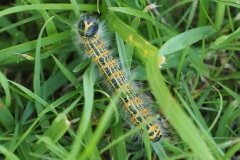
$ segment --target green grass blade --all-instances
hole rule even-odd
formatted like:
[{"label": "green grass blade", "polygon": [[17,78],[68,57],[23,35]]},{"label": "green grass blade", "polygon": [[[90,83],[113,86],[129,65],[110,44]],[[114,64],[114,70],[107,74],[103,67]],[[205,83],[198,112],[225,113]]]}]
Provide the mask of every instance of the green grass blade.
[{"label": "green grass blade", "polygon": [[157,67],[156,59],[153,58],[148,62],[147,67],[147,73],[149,82],[152,90],[157,100],[157,102],[173,127],[174,127],[179,134],[183,140],[187,142],[192,150],[199,158],[199,159],[206,160],[206,159],[210,160],[214,160],[214,158],[205,142],[201,137],[200,133],[199,132],[191,120],[187,116],[183,111],[182,109],[173,98],[166,86],[163,80],[163,78],[159,71]]},{"label": "green grass blade", "polygon": [[189,103],[190,101],[190,106],[193,111],[194,115],[196,118],[201,124],[205,129],[208,129],[208,127],[203,117],[200,112],[199,108],[194,101],[191,95],[189,88],[188,89],[187,85],[185,81],[183,81],[183,86],[186,93],[186,95],[188,99]]},{"label": "green grass blade", "polygon": [[205,0],[203,1],[201,0],[200,4],[201,4],[199,7],[200,12],[199,13],[200,15],[198,21],[198,26],[205,26],[207,23],[207,15],[205,14],[206,10],[207,12],[209,7],[210,1],[211,0]]},{"label": "green grass blade", "polygon": [[[36,49],[37,40],[33,40],[33,41],[28,42],[14,46],[4,49],[0,50],[0,56],[1,54],[0,61],[1,65],[5,64],[6,63],[10,63],[14,62],[15,63],[20,60],[22,60],[25,55],[24,54],[24,53],[28,55],[28,52]],[[64,39],[69,38],[70,33],[71,34],[70,30],[66,31],[64,31],[64,32],[49,36],[41,39],[41,47],[43,47],[53,44],[51,43],[59,42]]]},{"label": "green grass blade", "polygon": [[57,65],[65,76],[68,78],[75,87],[76,89],[80,87],[81,87],[81,85],[72,73],[70,72],[53,56],[54,59]]},{"label": "green grass blade", "polygon": [[231,47],[234,49],[233,47],[236,45],[236,46],[238,49],[239,51],[239,46],[240,45],[236,44],[234,44],[234,41],[238,39],[240,35],[240,26],[237,30],[230,34],[222,36],[216,39],[214,43],[211,44],[210,48],[213,49],[222,49],[230,46]]},{"label": "green grass blade", "polygon": [[[26,11],[33,10],[72,10],[75,8],[71,5],[73,4],[33,4],[31,5],[25,5],[12,7],[4,10],[0,11],[0,17],[15,13]],[[95,5],[83,4],[79,4],[79,8],[83,11],[96,11],[96,9]]]},{"label": "green grass blade", "polygon": [[82,145],[83,137],[86,132],[88,125],[90,122],[91,115],[92,111],[93,103],[93,82],[91,70],[89,67],[88,69],[85,73],[83,78],[84,96],[84,109],[82,115],[83,115],[78,127],[77,136],[73,143],[73,147],[70,153],[67,157],[66,159],[72,160],[70,159],[75,159],[82,147]]},{"label": "green grass blade", "polygon": [[[70,123],[65,115],[61,114],[59,114],[54,120],[53,122],[43,135],[43,137],[47,137],[51,140],[56,143],[66,132],[68,129],[70,125]],[[39,141],[35,143],[33,146],[33,152],[39,154],[43,154],[48,148],[43,141]]]},{"label": "green grass blade", "polygon": [[169,158],[166,152],[163,148],[163,144],[162,146],[161,143],[157,142],[158,143],[152,143],[151,145],[153,148],[156,154],[158,155],[159,159],[168,159]]},{"label": "green grass blade", "polygon": [[101,119],[98,126],[95,131],[93,135],[92,140],[82,153],[81,153],[77,159],[82,160],[80,159],[85,159],[90,156],[93,152],[94,148],[102,136],[102,134],[106,131],[107,127],[109,127],[110,124],[109,123],[112,117],[114,112],[115,104],[119,96],[118,94],[118,96],[114,96],[114,98],[110,103]]},{"label": "green grass blade", "polygon": [[238,153],[240,149],[240,141],[238,138],[238,143],[234,144],[236,145],[231,146],[231,147],[228,151],[225,156],[225,159],[232,159],[232,158],[236,153],[237,155],[237,151]]},{"label": "green grass blade", "polygon": [[8,81],[11,83],[16,86],[28,95],[35,100],[39,102],[46,107],[48,106],[48,102],[47,104],[46,101],[45,101],[37,95],[33,93],[33,92],[21,85],[19,85],[19,84],[12,81]]},{"label": "green grass blade", "polygon": [[[114,158],[115,159],[120,159],[118,160],[124,159],[128,159],[126,148],[126,145],[124,141],[121,141],[117,144],[119,145],[113,145],[115,146],[111,147],[112,155]],[[123,131],[122,121],[120,120],[111,130],[112,139],[114,140],[118,138],[119,137],[120,137],[124,134]],[[104,150],[101,150],[103,151],[100,151],[101,154]]]},{"label": "green grass blade", "polygon": [[148,42],[142,37],[133,29],[122,21],[115,15],[113,13],[109,12],[110,13],[106,15],[110,26],[117,32],[118,32],[122,39],[126,42],[136,47],[140,50],[141,54],[140,57],[145,57],[140,59],[144,60],[145,58],[147,59],[157,53],[157,48],[152,45]]},{"label": "green grass blade", "polygon": [[208,132],[210,132],[219,120],[220,118],[221,112],[222,114],[223,106],[223,99],[221,94],[214,86],[214,89],[218,92],[220,99],[218,112],[216,117],[208,129]]},{"label": "green grass blade", "polygon": [[217,83],[222,87],[233,97],[238,101],[239,104],[240,102],[240,98],[239,94],[238,94],[230,89],[226,86],[219,82]]},{"label": "green grass blade", "polygon": [[215,33],[216,31],[213,27],[209,26],[205,26],[203,27],[195,28],[184,32],[172,38],[165,43],[161,48],[158,53],[161,54],[166,55],[171,53],[176,52],[189,46],[196,42],[201,40],[203,37],[204,36],[205,38]]},{"label": "green grass blade", "polygon": [[[50,18],[46,10],[38,10],[42,16],[45,22],[48,22],[48,25],[46,27],[46,31],[48,35],[52,35],[57,33],[57,31],[56,26],[55,26],[53,21],[49,20],[51,21],[48,20],[53,18]],[[40,4],[42,3],[38,0],[27,0],[32,4]]]},{"label": "green grass blade", "polygon": [[140,17],[151,21],[155,21],[155,19],[150,16],[145,12],[132,8],[126,7],[109,7],[108,9],[110,10],[124,13],[135,16],[136,17]]},{"label": "green grass blade", "polygon": [[[86,134],[84,136],[84,141],[86,146],[88,146],[91,142],[93,137],[93,133],[91,124],[89,123],[88,127],[86,131]],[[89,155],[89,159],[95,160],[99,160],[103,159],[101,158],[99,150],[97,144],[95,147],[94,145],[93,152],[91,155],[90,157]]]},{"label": "green grass blade", "polygon": [[215,18],[216,16],[215,23],[216,27],[218,27],[220,29],[223,24],[224,18],[225,13],[226,5],[219,3],[217,5],[216,15]]},{"label": "green grass blade", "polygon": [[9,87],[8,81],[6,77],[0,72],[0,83],[5,92],[6,96],[5,97],[5,105],[9,107],[11,104],[11,97]]},{"label": "green grass blade", "polygon": [[3,128],[4,126],[7,130],[11,131],[14,127],[15,125],[14,118],[9,109],[3,102],[1,98],[0,99],[0,122],[2,126],[3,124]]},{"label": "green grass blade", "polygon": [[[224,111],[222,116],[219,122],[216,133],[216,137],[220,137],[218,138],[224,137],[228,137],[228,136],[230,132],[229,128],[227,127],[230,126],[232,124],[235,119],[233,118],[229,118],[231,117],[235,117],[235,116],[233,115],[237,113],[239,115],[237,116],[236,117],[239,117],[240,115],[240,109],[238,108],[239,104],[240,103],[236,101],[232,101],[234,102],[230,103],[226,110]],[[217,139],[216,141],[220,143],[225,141],[223,140],[225,139]]]},{"label": "green grass blade", "polygon": [[0,145],[0,153],[4,155],[6,158],[6,160],[20,160],[18,157],[6,148],[4,146]]},{"label": "green grass blade", "polygon": [[[51,22],[54,17],[51,17],[45,22],[42,28],[38,37],[37,43],[36,46],[35,64],[34,68],[34,72],[33,85],[34,93],[40,97],[41,97],[41,86],[40,77],[41,67],[40,63],[41,63],[40,59],[41,49],[41,39],[43,32],[48,24],[49,23]],[[38,114],[45,108],[37,101],[36,100],[35,105],[36,109],[38,113]],[[49,126],[48,120],[47,122],[45,118],[44,120],[40,120],[42,121],[41,125],[43,129],[47,126]]]}]

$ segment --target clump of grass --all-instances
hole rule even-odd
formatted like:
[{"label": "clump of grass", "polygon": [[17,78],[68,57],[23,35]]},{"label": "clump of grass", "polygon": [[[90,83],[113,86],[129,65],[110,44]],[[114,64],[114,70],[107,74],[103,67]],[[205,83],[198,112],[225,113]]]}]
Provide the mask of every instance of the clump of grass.
[{"label": "clump of grass", "polygon": [[[72,38],[71,30],[73,24],[82,12],[97,12],[97,6],[95,1],[72,1],[58,2],[31,0],[20,2],[14,1],[1,4],[0,19],[0,63],[1,67],[0,74],[0,148],[1,158],[5,157],[12,160],[23,159],[133,159],[219,159],[238,159],[240,145],[239,132],[240,103],[239,90],[239,63],[239,37],[240,33],[239,10],[239,5],[233,1],[155,1],[162,6],[150,12],[142,12],[148,3],[144,1],[104,1],[100,4],[101,20],[106,20],[110,30],[115,33],[111,47],[117,51],[122,64],[126,69],[136,73],[136,80],[140,80],[150,85],[143,90],[152,91],[158,110],[166,117],[174,131],[169,130],[169,136],[176,134],[178,138],[169,142],[163,138],[160,142],[152,144],[144,136],[142,144],[134,143],[130,138],[139,131],[138,127],[129,131],[122,120],[122,116],[116,104],[119,95],[108,95],[101,81],[97,80],[98,74],[89,60],[83,62],[79,53],[83,54],[81,48],[74,48],[70,42]],[[162,54],[168,59],[160,70],[157,65],[157,58]]]}]

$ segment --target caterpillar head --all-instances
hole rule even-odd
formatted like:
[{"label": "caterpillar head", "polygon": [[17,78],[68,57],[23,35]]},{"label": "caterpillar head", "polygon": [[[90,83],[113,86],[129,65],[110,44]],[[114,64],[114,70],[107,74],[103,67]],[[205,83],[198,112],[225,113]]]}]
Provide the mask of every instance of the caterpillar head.
[{"label": "caterpillar head", "polygon": [[98,29],[98,23],[94,17],[88,16],[84,16],[82,20],[79,22],[78,26],[79,30],[79,34],[82,36],[88,37],[92,37],[97,33]]}]

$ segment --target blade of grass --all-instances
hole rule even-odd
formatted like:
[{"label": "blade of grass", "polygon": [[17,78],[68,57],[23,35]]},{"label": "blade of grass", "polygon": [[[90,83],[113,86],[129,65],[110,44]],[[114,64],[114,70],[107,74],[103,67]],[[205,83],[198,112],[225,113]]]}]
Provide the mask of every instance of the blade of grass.
[{"label": "blade of grass", "polygon": [[115,145],[117,145],[121,142],[123,141],[128,137],[135,134],[140,131],[141,127],[136,127],[132,129],[128,132],[119,137],[111,143],[102,149],[101,148],[100,153],[102,153],[106,151]]},{"label": "blade of grass", "polygon": [[210,148],[213,150],[213,154],[214,152],[217,158],[218,156],[218,159],[222,160],[223,158],[224,153],[221,149],[216,143],[212,137],[206,129],[200,122],[194,114],[192,110],[189,108],[191,108],[185,101],[181,95],[175,90],[176,94],[180,100],[184,107],[185,107],[189,114],[201,130],[204,135],[203,139],[204,137],[206,140],[206,141],[210,147],[209,146],[209,150]]},{"label": "blade of grass", "polygon": [[2,125],[9,131],[13,129],[15,125],[15,123],[13,115],[12,115],[10,110],[9,109],[3,102],[1,98],[0,99],[0,119],[1,125]]},{"label": "blade of grass", "polygon": [[182,78],[184,90],[186,94],[187,98],[190,103],[190,106],[193,111],[194,115],[196,118],[201,124],[205,129],[208,129],[208,127],[200,111],[198,106],[196,104],[193,98],[187,85],[186,80],[185,82],[183,78]]},{"label": "blade of grass", "polygon": [[[23,58],[23,56],[18,56],[18,54],[24,54],[22,53],[28,54],[27,52],[31,51],[36,49],[37,40],[33,40],[33,41],[28,42],[14,46],[4,49],[0,50],[0,64],[2,65],[6,63],[14,62],[14,63]],[[47,46],[52,44],[53,43],[58,42],[62,40],[67,39],[71,33],[70,30],[64,32],[49,36],[41,39],[41,47]]]},{"label": "blade of grass", "polygon": [[220,102],[218,112],[216,117],[208,129],[208,132],[212,132],[211,131],[216,124],[219,120],[220,118],[220,114],[222,113],[223,107],[223,99],[221,94],[214,86],[214,88],[218,93],[220,98]]},{"label": "blade of grass", "polygon": [[[60,71],[56,72],[53,77],[52,75],[43,85],[42,83],[41,90],[43,96],[47,98],[50,96],[66,83],[68,80],[66,76]],[[25,110],[24,111],[22,119],[22,123],[25,124],[25,123],[29,117],[33,112],[34,111],[33,109],[34,107],[32,102],[30,101],[26,106]],[[68,70],[72,70],[79,62],[78,60],[75,60],[66,67]],[[21,94],[21,91],[20,93],[17,94]],[[28,97],[27,97],[28,99],[30,98]],[[12,86],[11,88],[13,88]]]},{"label": "blade of grass", "polygon": [[[110,12],[106,14],[106,18],[108,19],[109,24],[114,31],[118,32],[120,36],[125,42],[134,46],[138,49],[141,54],[138,54],[139,57],[142,61],[145,64],[148,59],[157,53],[157,48],[152,45],[141,36],[132,28],[119,19],[116,15],[111,12]],[[161,62],[162,63],[164,61],[165,57],[161,55],[159,55],[159,62]]]},{"label": "blade of grass", "polygon": [[[127,152],[126,145],[124,141],[121,141],[118,143],[119,144],[112,147],[111,148],[112,155],[114,158],[115,159],[120,159],[118,160],[124,159],[128,159]],[[113,141],[124,134],[123,131],[122,121],[120,119],[119,122],[112,128],[111,129],[112,141]],[[100,152],[101,154],[103,150],[100,150]]]},{"label": "blade of grass", "polygon": [[83,77],[84,97],[84,109],[83,111],[81,120],[79,124],[77,132],[77,136],[73,143],[72,148],[69,154],[66,158],[66,159],[70,160],[75,159],[82,147],[82,145],[83,137],[86,132],[88,125],[90,122],[91,115],[92,111],[93,103],[93,82],[91,70],[92,69],[88,68]]},{"label": "blade of grass", "polygon": [[[16,148],[16,152],[17,152],[20,159],[29,160],[36,160],[35,158],[30,155],[31,151],[30,147],[26,139],[22,139],[22,141],[18,147]],[[15,136],[18,135],[16,136],[21,137],[22,134],[23,136],[24,129],[21,123],[18,123],[18,130],[19,131],[15,132]],[[13,145],[16,143],[12,143]],[[27,135],[26,137],[28,137]],[[16,144],[17,146],[17,143]]]},{"label": "blade of grass", "polygon": [[[60,148],[60,144],[53,142],[53,140],[48,137],[44,136],[35,136],[38,138],[38,142],[40,143],[44,143],[46,147],[53,156],[54,154],[54,158],[57,159],[64,159],[64,157],[67,153],[67,149],[66,151],[62,146]],[[50,156],[46,158],[41,154],[37,154],[36,152],[32,153],[31,154],[31,155],[39,159],[39,158],[42,159],[49,159]],[[57,158],[55,156],[56,154]]]},{"label": "blade of grass", "polygon": [[69,79],[76,89],[78,89],[79,87],[83,87],[81,85],[72,73],[67,69],[59,62],[55,56],[53,56],[54,59],[57,65],[65,76]]},{"label": "blade of grass", "polygon": [[[66,132],[68,129],[70,125],[70,123],[65,115],[61,114],[59,114],[54,120],[53,122],[43,135],[43,137],[47,137],[51,140],[56,143]],[[37,141],[33,146],[33,152],[38,154],[42,154],[48,150],[48,148],[45,144],[45,143],[41,141]],[[76,106],[76,103],[72,103],[75,104]]]},{"label": "blade of grass", "polygon": [[71,4],[72,4],[73,10],[75,14],[75,15],[78,19],[80,15],[79,11],[80,9],[76,0],[70,0]]},{"label": "blade of grass", "polygon": [[[48,22],[48,25],[46,27],[46,31],[48,35],[52,35],[57,33],[56,27],[53,21],[50,20],[50,21],[47,20],[51,19],[48,14],[46,10],[38,10],[42,16],[45,22],[49,21]],[[32,4],[40,4],[42,3],[38,0],[27,0]]]},{"label": "blade of grass", "polygon": [[113,116],[116,101],[118,100],[119,95],[115,95],[117,96],[114,96],[109,105],[104,113],[104,114],[101,119],[93,135],[92,140],[82,153],[81,153],[77,159],[80,160],[85,159],[90,156],[93,152],[94,148],[94,145],[95,147],[102,136],[103,134],[109,126],[110,125],[110,121],[114,115]]},{"label": "blade of grass", "polygon": [[203,0],[205,1],[201,1],[201,5],[199,7],[200,12],[199,10],[198,26],[205,26],[207,22],[207,15],[205,14],[206,10],[207,12],[209,7],[210,1],[211,0]]},{"label": "blade of grass", "polygon": [[0,72],[0,83],[5,92],[6,96],[5,97],[5,105],[9,107],[10,107],[11,103],[11,94],[10,93],[8,81],[6,77]]},{"label": "blade of grass", "polygon": [[232,159],[235,154],[237,154],[238,151],[239,153],[240,147],[240,141],[238,138],[238,143],[234,144],[236,145],[231,146],[231,147],[227,152],[225,156],[225,159]]},{"label": "blade of grass", "polygon": [[215,23],[216,27],[218,27],[220,29],[223,24],[224,18],[225,13],[226,5],[221,3],[217,3],[217,8],[215,18],[216,16]]},{"label": "blade of grass", "polygon": [[[37,96],[41,97],[41,90],[40,85],[41,87],[40,76],[41,67],[40,63],[41,63],[40,57],[41,53],[41,39],[43,32],[48,24],[51,22],[54,17],[51,17],[45,22],[39,34],[36,46],[35,62],[34,69],[33,87],[34,92]],[[40,122],[41,122],[40,124],[43,130],[47,125],[48,127],[50,123],[48,121],[46,116],[43,116],[44,119],[41,119]],[[37,101],[35,101],[35,106],[38,114],[45,108]]]},{"label": "blade of grass", "polygon": [[42,99],[42,98],[35,94],[31,91],[23,86],[18,84],[19,83],[14,82],[9,80],[9,82],[16,86],[20,89],[25,93],[35,100],[39,102],[46,107],[48,106],[48,103]]},{"label": "blade of grass", "polygon": [[[88,127],[86,131],[86,135],[85,133],[84,138],[85,146],[87,146],[91,143],[93,135],[92,127],[93,126],[89,123]],[[95,160],[101,160],[101,158],[99,150],[97,144],[95,147],[94,145],[93,152],[89,158]]]},{"label": "blade of grass", "polygon": [[184,141],[186,141],[189,145],[189,146],[192,150],[199,158],[199,159],[206,160],[206,159],[210,160],[214,160],[214,158],[204,140],[202,139],[200,134],[197,129],[192,122],[183,111],[182,109],[173,98],[163,80],[163,78],[158,69],[157,66],[156,58],[153,58],[148,62],[147,67],[147,73],[149,82],[152,90],[157,100],[157,102],[165,115]]},{"label": "blade of grass", "polygon": [[143,140],[146,151],[146,152],[148,159],[148,160],[152,160],[151,153],[152,153],[151,150],[150,146],[150,142],[146,127],[144,127],[144,129]]},{"label": "blade of grass", "polygon": [[[17,6],[5,9],[5,10],[0,11],[0,17],[11,14],[25,11],[34,10],[74,10],[74,6],[73,8],[72,4],[63,4],[57,3],[59,4],[39,4],[25,5]],[[83,4],[78,4],[79,8],[83,11],[92,11],[92,12],[96,11],[96,9],[95,5]]]},{"label": "blade of grass", "polygon": [[6,158],[6,160],[20,160],[17,156],[6,148],[4,146],[0,145],[0,153],[2,153]]},{"label": "blade of grass", "polygon": [[[238,113],[238,118],[240,115],[240,109],[238,108],[239,104],[236,100],[231,103],[230,103],[228,107],[224,110],[223,115],[222,115],[217,128],[216,135],[214,136],[219,137],[228,137],[228,136],[230,132],[229,128],[226,126],[230,126],[233,122],[236,119],[232,119],[229,117],[234,117],[234,114],[237,113]],[[216,141],[219,143],[223,142],[225,140],[223,139],[217,139]]]},{"label": "blade of grass", "polygon": [[211,35],[215,33],[216,31],[213,27],[209,26],[205,26],[203,27],[195,28],[184,32],[172,38],[165,43],[161,48],[158,53],[161,54],[166,55],[171,53],[176,52],[187,47],[192,44],[198,41],[202,40],[204,34],[204,38],[206,38]]},{"label": "blade of grass", "polygon": [[238,101],[239,104],[240,102],[240,98],[239,94],[238,94],[230,89],[226,86],[219,82],[218,83],[222,88],[223,86],[223,90],[224,89],[234,98]]},{"label": "blade of grass", "polygon": [[169,159],[169,157],[166,152],[163,148],[164,147],[160,144],[162,143],[156,142],[158,143],[152,143],[151,145],[153,148],[156,154],[158,155],[159,159]]}]

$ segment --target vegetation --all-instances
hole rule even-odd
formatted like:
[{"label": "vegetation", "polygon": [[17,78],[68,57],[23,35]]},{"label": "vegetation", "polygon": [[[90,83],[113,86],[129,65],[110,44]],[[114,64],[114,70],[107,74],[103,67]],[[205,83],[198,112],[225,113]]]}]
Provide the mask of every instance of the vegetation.
[{"label": "vegetation", "polygon": [[[240,81],[240,26],[240,10],[239,0],[211,0],[154,1],[158,7],[148,11],[145,7],[154,2],[141,0],[137,1],[119,0],[114,1],[108,0],[100,1],[98,6],[96,1],[72,0],[68,1],[13,0],[2,2],[0,14],[0,146],[0,157],[11,160],[58,159],[66,159],[70,160],[79,159],[113,159],[117,160],[132,159],[192,159],[213,160],[238,159],[240,147],[240,106]],[[100,21],[106,21],[107,26],[105,34],[111,35],[110,49],[114,50],[124,69],[135,73],[134,80],[144,83],[139,92],[152,92],[151,96],[157,106],[154,113],[160,113],[169,121],[169,127],[166,132],[168,137],[162,138],[160,142],[150,144],[147,135],[140,141],[133,138],[139,132],[139,128],[129,129],[125,121],[118,103],[118,95],[111,95],[106,88],[96,69],[89,59],[84,59],[84,53],[81,47],[74,47],[73,36],[74,24],[79,18],[83,12],[97,12],[98,8],[101,12]],[[166,62],[159,70],[159,57],[166,56]]]}]

